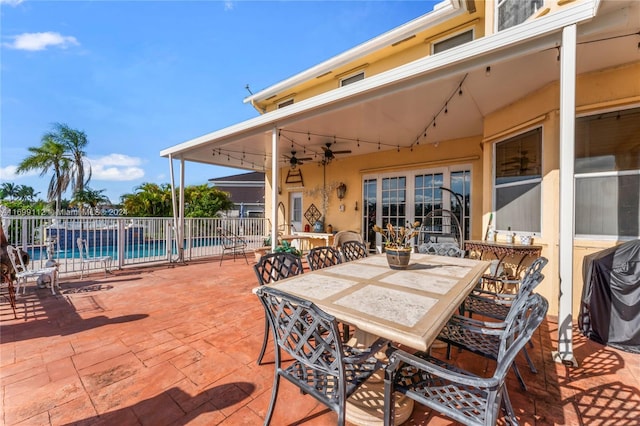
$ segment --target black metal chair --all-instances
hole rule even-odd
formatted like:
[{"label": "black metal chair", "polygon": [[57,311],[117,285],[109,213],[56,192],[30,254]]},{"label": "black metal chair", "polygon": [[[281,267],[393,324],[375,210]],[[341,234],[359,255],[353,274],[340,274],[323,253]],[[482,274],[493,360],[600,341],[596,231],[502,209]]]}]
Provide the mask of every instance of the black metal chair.
[{"label": "black metal chair", "polygon": [[221,228],[218,228],[218,234],[222,247],[222,253],[220,259],[220,266],[225,255],[225,254],[229,254],[233,255],[234,263],[236,258],[236,257],[240,255],[244,256],[246,262],[248,265],[248,261],[246,253],[247,243],[245,239]]},{"label": "black metal chair", "polygon": [[[292,276],[298,275],[303,273],[303,265],[300,257],[289,253],[269,253],[262,256],[258,262],[254,266],[254,271],[257,277],[259,284],[262,285]],[[268,319],[265,315],[265,326],[263,342],[257,363],[260,365],[266,350],[269,333],[269,324]]]},{"label": "black metal chair", "polygon": [[313,247],[307,255],[307,259],[310,270],[315,270],[324,268],[342,263],[342,258],[339,252],[336,248],[329,246]]},{"label": "black metal chair", "polygon": [[[275,338],[275,374],[270,403],[264,424],[270,424],[277,398],[280,378],[283,377],[337,413],[339,425],[345,425],[345,404],[348,397],[354,392],[374,373],[381,368],[382,364],[374,355],[389,343],[385,340],[379,339],[370,347],[365,349],[349,347],[341,342],[336,319],[308,301],[267,286],[258,289],[257,294],[265,309]],[[294,360],[290,363],[281,366],[281,353],[282,349]]]},{"label": "black metal chair", "polygon": [[385,426],[394,425],[394,411],[393,396],[394,392],[400,392],[417,402],[443,414],[458,422],[468,425],[496,425],[499,410],[501,406],[511,424],[518,424],[509,398],[505,380],[509,369],[518,353],[528,342],[545,317],[549,303],[540,295],[534,294],[526,298],[521,298],[515,305],[506,321],[505,327],[497,329],[491,328],[481,329],[480,334],[493,336],[497,341],[497,365],[492,377],[486,378],[480,377],[430,357],[419,357],[398,349],[389,355],[389,363],[385,371]]},{"label": "black metal chair", "polygon": [[[470,318],[474,313],[501,321],[505,320],[511,307],[516,299],[522,297],[528,297],[542,280],[538,281],[529,279],[518,281],[518,290],[516,294],[508,293],[500,293],[479,289],[474,290],[465,300],[461,308],[462,313],[468,313]],[[525,277],[536,272],[540,272],[549,261],[543,257],[539,257],[530,265],[525,274]],[[525,346],[523,352],[530,369],[534,373],[538,372],[528,353]],[[533,348],[533,342],[528,343]],[[489,279],[485,277],[484,280]]]},{"label": "black metal chair", "polygon": [[367,248],[365,244],[361,242],[352,240],[343,242],[340,249],[342,253],[344,260],[348,262],[362,258],[367,257]]},{"label": "black metal chair", "polygon": [[[450,358],[450,350],[452,346],[495,360],[498,358],[500,341],[496,335],[482,332],[487,328],[498,329],[505,328],[509,317],[518,306],[519,301],[528,299],[532,291],[544,278],[541,269],[546,263],[546,259],[541,258],[540,262],[535,262],[527,269],[521,285],[522,291],[515,296],[503,321],[492,322],[480,321],[460,315],[453,315],[441,331],[437,339],[447,343],[447,357]],[[515,374],[523,389],[528,390],[515,362],[512,366]],[[535,367],[531,361],[525,348],[524,354],[531,369],[535,373]]]}]

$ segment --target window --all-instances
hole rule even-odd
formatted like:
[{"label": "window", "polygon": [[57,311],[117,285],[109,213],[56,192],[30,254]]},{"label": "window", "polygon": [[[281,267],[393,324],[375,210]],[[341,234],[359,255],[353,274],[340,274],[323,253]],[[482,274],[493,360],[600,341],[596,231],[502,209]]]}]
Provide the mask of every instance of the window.
[{"label": "window", "polygon": [[495,149],[495,189],[494,198],[496,218],[496,230],[509,230],[517,232],[541,232],[541,159],[542,129],[538,128],[502,142],[497,143]]},{"label": "window", "polygon": [[292,98],[278,104],[278,109],[291,105],[294,103],[294,99]]},{"label": "window", "polygon": [[575,235],[587,236],[628,237],[637,238],[640,234],[640,108],[624,110],[588,116],[576,119],[575,160]]},{"label": "window", "polygon": [[433,43],[432,52],[434,54],[436,54],[458,46],[464,44],[473,40],[473,30],[469,30],[462,33],[458,34],[446,39]]},{"label": "window", "polygon": [[359,73],[351,76],[340,80],[340,86],[343,87],[347,85],[351,84],[364,79],[364,71]]},{"label": "window", "polygon": [[497,30],[500,31],[506,29],[524,22],[544,5],[544,0],[530,0],[526,1],[520,0],[499,0],[497,3],[497,14],[498,18],[497,25]]}]

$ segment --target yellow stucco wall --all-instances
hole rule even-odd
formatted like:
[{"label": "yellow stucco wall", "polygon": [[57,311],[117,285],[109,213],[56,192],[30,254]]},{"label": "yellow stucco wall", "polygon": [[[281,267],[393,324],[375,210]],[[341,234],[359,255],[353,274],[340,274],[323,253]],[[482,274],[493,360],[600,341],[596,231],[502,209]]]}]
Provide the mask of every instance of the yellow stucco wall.
[{"label": "yellow stucco wall", "polygon": [[336,68],[326,75],[306,81],[273,97],[255,104],[266,112],[276,110],[278,104],[292,97],[297,102],[339,88],[341,79],[362,71],[365,73],[365,78],[378,74],[430,55],[432,43],[470,29],[474,29],[474,38],[482,38],[485,32],[484,17],[484,7],[478,7],[475,13],[467,13],[417,33],[414,38],[393,46],[386,47],[342,66]]},{"label": "yellow stucco wall", "polygon": [[[496,142],[537,126],[543,126],[542,233],[534,242],[543,246],[542,255],[550,259],[545,269],[545,279],[538,290],[550,301],[550,313],[557,313],[559,293],[559,250],[558,246],[559,224],[559,83],[556,82],[535,92],[504,109],[487,116],[485,120],[485,146],[483,162],[484,166],[483,211],[488,212],[492,210],[492,145]],[[578,115],[611,109],[621,108],[640,104],[640,61],[623,66],[579,76],[576,83],[576,106]],[[574,314],[578,314],[583,285],[582,266],[584,256],[620,243],[617,241],[576,239],[574,245],[573,274],[573,304]],[[486,225],[488,213],[484,219]]]}]

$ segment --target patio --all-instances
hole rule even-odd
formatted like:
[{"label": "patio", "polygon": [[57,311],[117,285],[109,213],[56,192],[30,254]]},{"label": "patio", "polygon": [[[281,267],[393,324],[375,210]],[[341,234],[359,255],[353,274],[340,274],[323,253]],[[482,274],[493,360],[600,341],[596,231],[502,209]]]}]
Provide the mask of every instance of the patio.
[{"label": "patio", "polygon": [[[253,269],[243,261],[203,259],[183,265],[159,265],[120,270],[107,277],[100,273],[83,278],[61,278],[61,294],[53,296],[49,289],[28,288],[28,294],[18,298],[18,319],[14,319],[9,305],[3,300],[0,313],[2,322],[0,350],[2,423],[6,425],[254,425],[262,424],[269,402],[273,377],[271,345],[262,366],[256,365],[264,325],[262,308],[250,290],[257,285]],[[551,355],[558,326],[554,317],[548,317],[535,335],[535,348],[529,351],[539,372],[532,375],[523,357],[518,359],[529,391],[523,392],[511,372],[508,381],[510,395],[521,424],[542,425],[557,424],[636,425],[640,415],[640,364],[638,356],[589,341],[574,331],[574,351],[581,367],[571,368],[552,362]],[[272,424],[335,425],[335,414],[283,380]],[[492,363],[469,353],[453,351],[455,364],[480,374],[492,368]],[[407,425],[453,424],[417,404]]]}]

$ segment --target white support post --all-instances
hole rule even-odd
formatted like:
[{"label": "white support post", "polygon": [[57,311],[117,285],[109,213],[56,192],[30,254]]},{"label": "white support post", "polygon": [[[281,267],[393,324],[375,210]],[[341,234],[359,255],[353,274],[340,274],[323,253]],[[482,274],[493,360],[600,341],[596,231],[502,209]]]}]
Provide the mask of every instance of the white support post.
[{"label": "white support post", "polygon": [[184,253],[185,225],[185,162],[183,157],[181,155],[180,160],[180,184],[179,207],[178,235],[177,247],[178,253],[178,262],[185,262]]},{"label": "white support post", "polygon": [[278,186],[279,179],[278,158],[279,154],[278,149],[278,133],[277,126],[274,126],[272,133],[272,188],[271,201],[272,205],[271,214],[272,219],[271,242],[271,246],[272,252],[276,248],[278,240]]},{"label": "white support post", "polygon": [[[178,209],[177,205],[174,172],[173,158],[172,154],[169,154],[170,175],[171,187],[172,206],[173,218],[173,225],[172,229],[176,239],[176,245],[179,241],[178,216]],[[167,257],[169,261],[172,261],[171,250],[171,235],[167,235],[166,239],[167,243],[166,247]]]},{"label": "white support post", "polygon": [[576,24],[564,27],[562,35],[560,82],[560,124],[559,209],[559,273],[560,283],[558,321],[558,350],[553,352],[553,358],[556,362],[574,366],[578,365],[573,353],[572,336],[573,321],[572,316],[574,227],[574,168],[575,146],[575,101],[576,79],[576,55],[577,45]]}]

